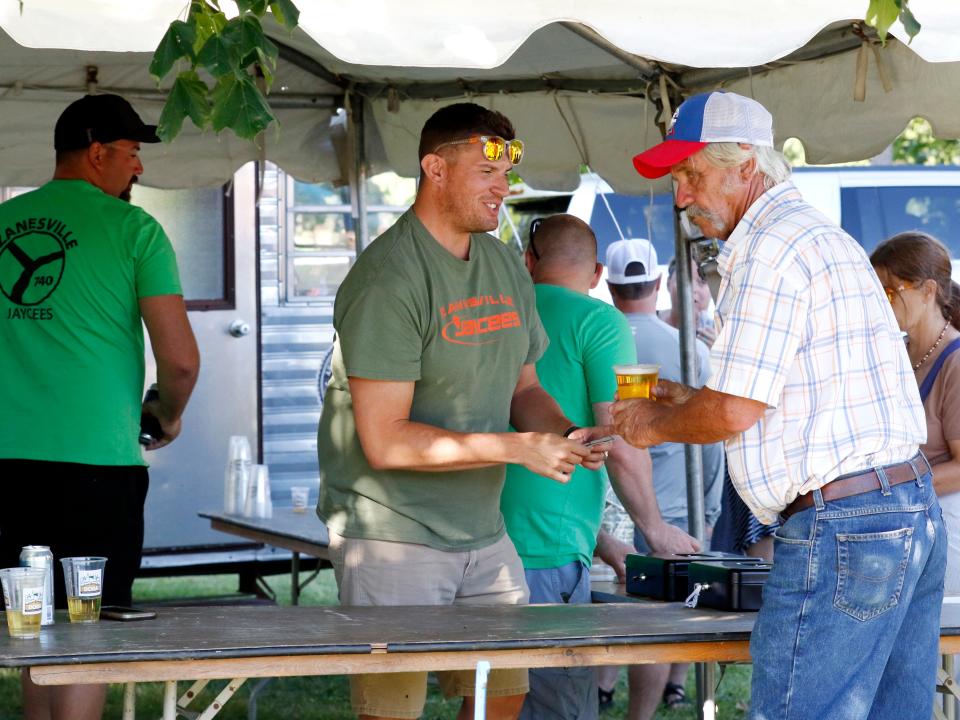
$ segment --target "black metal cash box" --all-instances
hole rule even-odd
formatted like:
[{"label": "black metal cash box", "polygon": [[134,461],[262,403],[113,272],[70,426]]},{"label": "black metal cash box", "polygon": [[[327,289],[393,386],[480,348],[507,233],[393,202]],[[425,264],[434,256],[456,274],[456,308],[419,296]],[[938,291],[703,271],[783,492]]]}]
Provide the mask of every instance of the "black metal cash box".
[{"label": "black metal cash box", "polygon": [[715,563],[730,561],[758,562],[758,559],[724,552],[703,552],[686,554],[653,553],[648,555],[630,554],[626,555],[626,590],[628,594],[642,595],[666,601],[683,601],[689,593],[687,574],[689,565],[694,562],[705,563]]},{"label": "black metal cash box", "polygon": [[694,592],[698,583],[701,587],[696,606],[733,611],[759,611],[762,601],[762,589],[772,566],[770,562],[759,562],[752,558],[753,562],[748,562],[743,559],[718,562],[691,562],[688,567],[688,581],[690,593]]}]

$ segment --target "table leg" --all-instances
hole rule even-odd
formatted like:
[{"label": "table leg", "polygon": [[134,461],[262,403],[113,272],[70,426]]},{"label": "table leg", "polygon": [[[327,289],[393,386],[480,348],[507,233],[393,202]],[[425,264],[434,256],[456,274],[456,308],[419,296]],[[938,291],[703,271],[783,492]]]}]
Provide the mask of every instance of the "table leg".
[{"label": "table leg", "polygon": [[249,695],[247,704],[248,710],[248,720],[256,720],[257,716],[257,704],[259,695],[275,678],[262,678],[254,686]]},{"label": "table leg", "polygon": [[291,565],[291,603],[295,606],[299,604],[300,586],[299,580],[300,560],[300,553],[296,551],[292,552]]},{"label": "table leg", "polygon": [[716,701],[715,697],[716,681],[716,665],[711,662],[706,663],[696,663],[695,668],[697,691],[697,714],[698,720],[716,720]]},{"label": "table leg", "polygon": [[164,686],[163,713],[163,720],[176,720],[177,714],[177,681],[165,681]]},{"label": "table leg", "polygon": [[188,708],[190,704],[194,701],[208,684],[210,680],[199,680],[193,683],[183,695],[180,697],[177,703],[178,710]]},{"label": "table leg", "polygon": [[[942,655],[942,666],[938,671],[937,691],[942,694],[942,717],[946,720],[957,720],[957,702],[960,697],[957,683],[954,677],[955,665],[953,655]],[[936,707],[934,715],[937,717]]]},{"label": "table leg", "polygon": [[246,680],[245,678],[239,678],[229,681],[226,685],[207,708],[197,717],[197,720],[209,720],[216,716],[230,698],[236,693]]},{"label": "table leg", "polygon": [[135,705],[136,701],[136,683],[132,682],[127,682],[124,687],[123,708],[123,712],[122,716],[123,720],[135,720],[136,709]]}]

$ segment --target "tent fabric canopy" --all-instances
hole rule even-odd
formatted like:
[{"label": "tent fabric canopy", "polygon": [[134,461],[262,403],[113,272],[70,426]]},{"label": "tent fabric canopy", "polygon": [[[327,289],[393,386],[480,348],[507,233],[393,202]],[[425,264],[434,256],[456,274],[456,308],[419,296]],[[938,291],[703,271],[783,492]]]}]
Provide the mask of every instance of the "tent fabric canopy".
[{"label": "tent fabric canopy", "polygon": [[[911,8],[924,27],[908,48],[902,27],[896,24],[886,48],[866,49],[850,18],[863,17],[867,0],[817,0],[801,3],[772,0],[740,0],[732,6],[697,0],[654,0],[626,5],[603,0],[588,5],[567,0],[492,1],[479,10],[441,0],[358,0],[350,3],[315,0],[300,3],[300,28],[291,34],[270,20],[264,27],[282,50],[270,100],[281,125],[264,133],[265,155],[304,181],[344,180],[347,162],[334,118],[350,93],[366,99],[366,154],[374,169],[392,168],[407,176],[417,173],[416,144],[422,122],[439,106],[466,98],[501,110],[512,119],[529,148],[519,172],[531,186],[567,190],[577,185],[579,166],[586,163],[620,192],[644,192],[649,186],[632,170],[631,156],[659,139],[659,103],[670,111],[684,95],[721,87],[755,97],[774,113],[777,144],[798,136],[811,163],[856,160],[876,154],[916,115],[927,117],[940,137],[960,137],[955,100],[960,84],[960,10],[952,0],[912,0]],[[158,119],[164,96],[146,69],[167,24],[185,11],[186,0],[24,0],[22,15],[16,2],[0,3],[0,94],[4,123],[0,139],[0,184],[37,185],[52,172],[52,126],[65,105],[91,87],[128,96],[149,123]],[[166,187],[211,185],[227,181],[236,167],[261,155],[255,145],[227,133],[203,135],[188,123],[173,144],[148,149],[145,183]],[[858,84],[864,92],[863,102],[853,99]]]}]

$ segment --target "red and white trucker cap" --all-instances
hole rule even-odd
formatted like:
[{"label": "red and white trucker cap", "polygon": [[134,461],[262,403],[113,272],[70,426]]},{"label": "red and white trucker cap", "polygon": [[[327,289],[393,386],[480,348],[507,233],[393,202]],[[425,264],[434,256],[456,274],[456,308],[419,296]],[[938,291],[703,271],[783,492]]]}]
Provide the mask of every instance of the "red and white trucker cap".
[{"label": "red and white trucker cap", "polygon": [[683,102],[674,114],[664,141],[633,157],[634,166],[642,176],[652,179],[661,177],[669,172],[670,168],[702,149],[707,143],[728,142],[773,147],[772,116],[760,103],[752,99],[729,92],[717,91],[692,96]]}]

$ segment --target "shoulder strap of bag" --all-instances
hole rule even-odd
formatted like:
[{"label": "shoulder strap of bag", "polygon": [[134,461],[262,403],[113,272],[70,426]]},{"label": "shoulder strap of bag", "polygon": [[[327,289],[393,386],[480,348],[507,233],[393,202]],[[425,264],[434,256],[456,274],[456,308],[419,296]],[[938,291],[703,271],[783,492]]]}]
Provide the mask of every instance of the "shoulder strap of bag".
[{"label": "shoulder strap of bag", "polygon": [[924,404],[932,389],[936,378],[945,361],[951,353],[960,348],[960,338],[957,338],[948,345],[936,360],[930,371],[925,378],[919,389],[921,400]]}]

